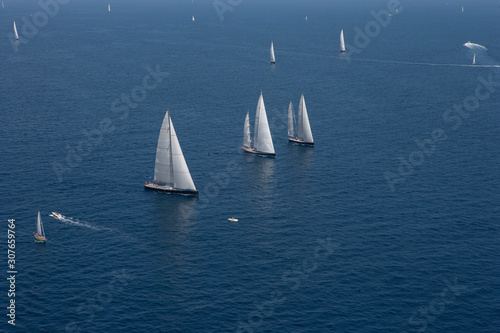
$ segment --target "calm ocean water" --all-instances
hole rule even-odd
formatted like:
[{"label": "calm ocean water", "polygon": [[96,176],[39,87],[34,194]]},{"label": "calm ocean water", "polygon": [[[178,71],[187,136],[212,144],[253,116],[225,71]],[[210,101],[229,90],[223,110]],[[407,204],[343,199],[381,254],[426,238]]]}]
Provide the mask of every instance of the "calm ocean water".
[{"label": "calm ocean water", "polygon": [[[111,3],[111,13],[104,1],[72,1],[59,7],[45,24],[37,1],[5,1],[0,13],[1,133],[0,157],[1,207],[4,261],[0,294],[4,311],[0,331],[47,332],[496,332],[500,326],[499,158],[500,62],[500,9],[494,1],[403,2],[399,13],[378,23],[370,12],[387,10],[387,1],[359,1],[349,5],[336,1],[219,1],[219,14],[211,1],[129,2]],[[189,168],[200,194],[198,199],[146,192],[142,184],[153,176],[156,144],[165,109],[169,108]],[[275,159],[244,155],[240,149],[245,113],[250,109],[251,121],[262,89],[277,155]],[[296,107],[304,92],[316,146],[311,148],[288,144],[286,134],[286,110],[291,99]],[[7,324],[7,218],[16,218],[16,327]],[[41,210],[48,242],[44,245],[33,242],[37,210]],[[343,27],[348,54],[338,54],[338,36]],[[12,20],[16,22],[22,40],[12,45]],[[269,65],[269,44],[273,40],[278,64]],[[53,210],[68,217],[63,223],[48,216]],[[35,19],[40,21],[36,34],[27,25]],[[372,29],[366,38],[356,37],[365,28]],[[486,47],[463,47],[468,40]],[[226,221],[231,215],[240,219],[236,224]],[[470,67],[475,52],[478,65]]]}]

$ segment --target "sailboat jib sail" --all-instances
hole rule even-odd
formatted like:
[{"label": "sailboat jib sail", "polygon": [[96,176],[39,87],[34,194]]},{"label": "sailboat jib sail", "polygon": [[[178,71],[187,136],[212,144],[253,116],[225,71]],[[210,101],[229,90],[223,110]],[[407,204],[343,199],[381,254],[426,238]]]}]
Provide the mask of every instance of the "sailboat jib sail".
[{"label": "sailboat jib sail", "polygon": [[13,23],[13,27],[15,38],[15,40],[19,40],[19,36],[17,30],[15,20]]},{"label": "sailboat jib sail", "polygon": [[472,65],[476,65],[476,54],[474,54],[473,59]]},{"label": "sailboat jib sail", "polygon": [[154,182],[145,182],[145,187],[151,189],[174,193],[190,195],[196,195],[198,194],[190,173],[181,148],[168,110],[167,110],[163,121],[158,140],[155,163]]},{"label": "sailboat jib sail", "polygon": [[[251,146],[247,147],[245,145],[241,148],[247,152],[256,154],[260,155],[271,156],[275,156],[275,152],[266,112],[262,93],[261,91],[256,111],[254,131],[253,147]],[[250,133],[249,122],[247,127],[247,118],[245,118],[244,138],[245,136]]]},{"label": "sailboat jib sail", "polygon": [[340,52],[344,52],[346,51],[345,47],[344,36],[343,29],[341,29],[340,36]]},{"label": "sailboat jib sail", "polygon": [[273,42],[271,42],[270,53],[270,60],[271,64],[275,64],[276,63],[275,59],[275,55],[274,50]]},{"label": "sailboat jib sail", "polygon": [[289,137],[289,141],[295,143],[306,145],[314,145],[314,141],[310,125],[307,109],[306,107],[304,95],[302,94],[299,104],[297,124],[297,136],[294,136],[294,133],[292,133],[292,137]]},{"label": "sailboat jib sail", "polygon": [[288,136],[289,138],[293,138],[294,136],[294,126],[295,118],[293,110],[293,105],[291,100],[289,105],[288,112]]},{"label": "sailboat jib sail", "polygon": [[45,234],[44,232],[43,225],[40,213],[40,211],[38,211],[37,222],[37,230],[35,234],[34,232],[35,241],[40,242],[46,242]]},{"label": "sailboat jib sail", "polygon": [[243,145],[243,147],[250,149],[251,147],[251,134],[250,129],[249,112],[247,112],[245,119],[244,126]]}]

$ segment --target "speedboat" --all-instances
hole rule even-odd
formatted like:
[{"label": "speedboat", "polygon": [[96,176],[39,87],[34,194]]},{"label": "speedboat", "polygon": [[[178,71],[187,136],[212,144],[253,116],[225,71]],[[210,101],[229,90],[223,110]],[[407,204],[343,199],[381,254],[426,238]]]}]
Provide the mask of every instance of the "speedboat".
[{"label": "speedboat", "polygon": [[228,217],[228,221],[233,222],[238,222],[238,219],[237,219],[233,217],[229,218]]},{"label": "speedboat", "polygon": [[50,216],[51,216],[57,219],[61,220],[63,217],[60,213],[54,212],[52,212]]}]

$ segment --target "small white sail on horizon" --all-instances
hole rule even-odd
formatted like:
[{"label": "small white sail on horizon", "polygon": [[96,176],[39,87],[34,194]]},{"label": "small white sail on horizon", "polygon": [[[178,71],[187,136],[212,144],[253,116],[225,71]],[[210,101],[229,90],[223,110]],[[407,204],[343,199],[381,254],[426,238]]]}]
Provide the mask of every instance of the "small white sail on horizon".
[{"label": "small white sail on horizon", "polygon": [[464,10],[464,7],[462,5],[462,10],[461,10],[463,14]]},{"label": "small white sail on horizon", "polygon": [[273,41],[271,42],[270,53],[270,60],[271,64],[274,64],[276,62],[275,59],[275,55],[274,50]]},{"label": "small white sail on horizon", "polygon": [[254,129],[253,148],[251,145],[250,138],[250,131],[249,118],[248,111],[245,119],[244,132],[244,144],[242,149],[250,153],[259,154],[257,155],[275,156],[275,152],[266,112],[263,98],[262,91],[258,101],[256,112],[255,124]]},{"label": "small white sail on horizon", "polygon": [[193,15],[192,17],[192,21],[195,21],[195,17]]},{"label": "small white sail on horizon", "polygon": [[110,9],[110,4],[108,4],[108,12],[112,11]]},{"label": "small white sail on horizon", "polygon": [[155,163],[154,182],[144,184],[146,188],[174,193],[196,195],[198,194],[187,165],[174,128],[168,109],[163,120],[158,140]]},{"label": "small white sail on horizon", "polygon": [[474,54],[473,59],[472,65],[476,65],[476,54]]},{"label": "small white sail on horizon", "polygon": [[13,25],[14,33],[16,41],[17,40],[19,40],[19,36],[17,30],[15,21],[14,20]]},{"label": "small white sail on horizon", "polygon": [[298,112],[297,127],[297,134],[296,138],[293,128],[293,111],[292,104],[290,103],[288,115],[288,119],[289,129],[288,131],[289,141],[300,144],[310,145],[314,145],[314,141],[311,129],[306,106],[305,101],[304,95],[302,94],[300,99]]},{"label": "small white sail on horizon", "polygon": [[340,36],[340,52],[344,52],[346,51],[345,47],[344,36],[343,29],[341,29]]}]

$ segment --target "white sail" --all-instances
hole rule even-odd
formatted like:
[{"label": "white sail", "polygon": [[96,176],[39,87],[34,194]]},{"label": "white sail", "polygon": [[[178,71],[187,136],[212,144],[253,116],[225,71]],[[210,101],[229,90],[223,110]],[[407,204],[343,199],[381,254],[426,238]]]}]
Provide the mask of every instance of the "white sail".
[{"label": "white sail", "polygon": [[171,119],[170,120],[171,136],[172,154],[174,177],[174,188],[196,190],[196,188],[192,179],[187,165],[183,154],[174,128]]},{"label": "white sail", "polygon": [[270,59],[271,63],[275,63],[275,55],[274,51],[273,42],[271,42],[270,53]]},{"label": "white sail", "polygon": [[38,211],[37,224],[37,234],[43,236],[45,236],[44,232],[43,225],[41,218],[40,211]]},{"label": "white sail", "polygon": [[251,136],[250,129],[249,112],[247,112],[245,119],[244,126],[243,145],[243,147],[250,148],[251,148]]},{"label": "white sail", "polygon": [[170,121],[169,114],[168,109],[163,120],[162,125],[159,136],[157,147],[155,164],[154,181],[161,185],[169,185],[173,186],[174,180],[171,143],[170,126]]},{"label": "white sail", "polygon": [[340,50],[341,52],[345,52],[346,51],[345,47],[344,36],[343,29],[341,29],[340,38]]},{"label": "white sail", "polygon": [[168,111],[168,109],[163,121],[159,136],[156,155],[154,181],[161,185],[168,185],[180,189],[196,190],[186,163]]},{"label": "white sail", "polygon": [[476,65],[476,54],[474,54],[473,59],[473,60],[472,64],[475,65]]},{"label": "white sail", "polygon": [[290,102],[288,110],[288,136],[291,138],[295,137],[294,136],[294,120],[293,105],[291,101]]},{"label": "white sail", "polygon": [[271,154],[275,153],[274,147],[266,113],[262,92],[261,93],[258,102],[256,113],[255,125],[254,136],[254,149],[261,152]]},{"label": "white sail", "polygon": [[108,12],[110,12],[110,4],[108,4]]},{"label": "white sail", "polygon": [[464,11],[464,7],[462,5],[462,14]]},{"label": "white sail", "polygon": [[193,15],[192,17],[192,21],[195,21],[195,17]]},{"label": "white sail", "polygon": [[14,20],[13,27],[16,41],[17,40],[19,40],[19,38],[15,22]]},{"label": "white sail", "polygon": [[314,142],[310,125],[306,106],[304,96],[302,93],[301,98],[299,103],[298,118],[298,138],[303,141],[307,143],[312,143]]}]

